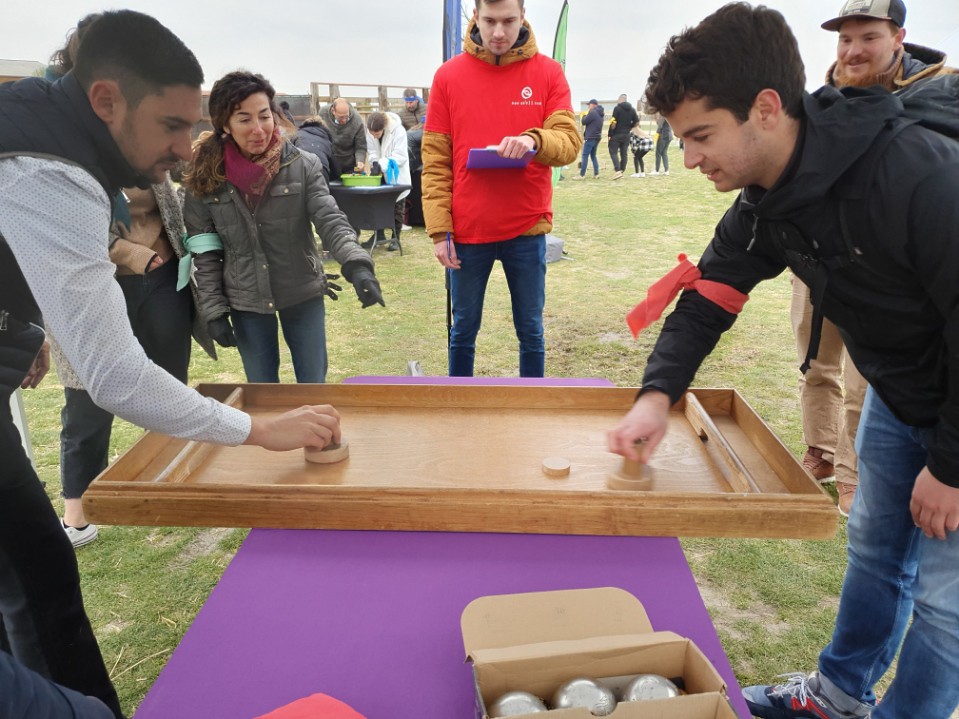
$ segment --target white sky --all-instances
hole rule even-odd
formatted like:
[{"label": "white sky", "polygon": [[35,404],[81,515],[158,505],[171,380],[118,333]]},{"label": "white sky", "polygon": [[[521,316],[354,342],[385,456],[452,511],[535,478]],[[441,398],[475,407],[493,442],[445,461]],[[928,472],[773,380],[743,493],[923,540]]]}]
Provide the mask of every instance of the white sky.
[{"label": "white sky", "polygon": [[[45,0],[8,9],[0,29],[0,58],[45,62],[63,43],[66,33],[85,13],[122,6],[152,14],[178,34],[196,54],[206,74],[205,88],[226,72],[242,67],[264,74],[282,94],[309,94],[309,81],[427,86],[442,59],[441,30],[443,0],[294,0],[207,2],[192,0],[129,0],[121,5],[104,5],[94,0]],[[654,65],[669,37],[696,23],[723,4],[720,0],[693,0],[642,2],[635,0],[571,0],[567,52],[567,73],[575,106],[593,96],[606,101],[625,91],[633,102],[641,95],[650,68]],[[818,87],[834,55],[836,35],[820,29],[820,23],[836,15],[844,0],[767,0],[766,4],[781,11],[797,36],[806,65],[808,89]],[[907,0],[907,40],[945,51],[954,65],[959,65],[959,2],[955,0]],[[526,0],[526,14],[535,31],[541,51],[550,54],[562,0]],[[473,0],[463,0],[471,10]]]}]

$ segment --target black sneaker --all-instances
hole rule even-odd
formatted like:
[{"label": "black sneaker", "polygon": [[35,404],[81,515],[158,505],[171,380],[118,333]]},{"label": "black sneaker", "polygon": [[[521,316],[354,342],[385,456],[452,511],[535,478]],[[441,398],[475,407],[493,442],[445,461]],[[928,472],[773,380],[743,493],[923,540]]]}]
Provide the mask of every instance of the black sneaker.
[{"label": "black sneaker", "polygon": [[395,239],[391,240],[385,249],[388,251],[398,251],[400,248],[399,242]]}]

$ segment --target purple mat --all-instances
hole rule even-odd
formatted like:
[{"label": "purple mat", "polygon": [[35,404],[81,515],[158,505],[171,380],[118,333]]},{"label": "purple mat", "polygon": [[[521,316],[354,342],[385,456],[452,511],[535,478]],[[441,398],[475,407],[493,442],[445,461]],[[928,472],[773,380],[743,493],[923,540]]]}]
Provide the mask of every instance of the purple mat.
[{"label": "purple mat", "polygon": [[470,668],[465,663],[459,623],[462,609],[479,595],[616,585],[633,593],[644,603],[654,627],[691,637],[726,678],[735,707],[743,717],[748,715],[733,675],[676,538],[657,538],[253,529],[137,712],[136,719],[246,719],[319,691],[344,701],[369,719],[471,719],[473,696]]}]

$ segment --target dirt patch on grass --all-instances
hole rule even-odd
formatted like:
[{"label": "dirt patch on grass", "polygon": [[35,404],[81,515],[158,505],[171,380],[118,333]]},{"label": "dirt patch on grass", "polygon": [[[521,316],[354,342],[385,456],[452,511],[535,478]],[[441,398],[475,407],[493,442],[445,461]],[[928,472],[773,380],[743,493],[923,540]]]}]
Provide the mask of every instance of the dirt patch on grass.
[{"label": "dirt patch on grass", "polygon": [[738,627],[741,623],[759,624],[770,634],[780,636],[790,629],[788,623],[781,620],[774,608],[756,599],[750,601],[748,607],[742,608],[735,606],[719,587],[707,581],[697,580],[700,593],[717,630],[734,639],[745,639]]},{"label": "dirt patch on grass", "polygon": [[198,558],[210,555],[218,549],[219,545],[233,530],[229,528],[211,528],[203,530],[184,547],[172,564],[174,568],[183,568]]}]

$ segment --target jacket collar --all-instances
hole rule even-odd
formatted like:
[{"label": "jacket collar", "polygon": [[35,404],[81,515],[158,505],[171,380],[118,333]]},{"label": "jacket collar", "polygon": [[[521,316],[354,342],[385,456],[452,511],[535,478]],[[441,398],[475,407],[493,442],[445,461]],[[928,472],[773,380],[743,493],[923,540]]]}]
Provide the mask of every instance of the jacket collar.
[{"label": "jacket collar", "polygon": [[492,65],[503,66],[528,59],[535,55],[538,51],[534,34],[528,21],[524,20],[518,39],[512,48],[502,56],[497,56],[488,51],[483,45],[477,22],[473,17],[468,25],[464,41],[464,52],[482,61]]}]

